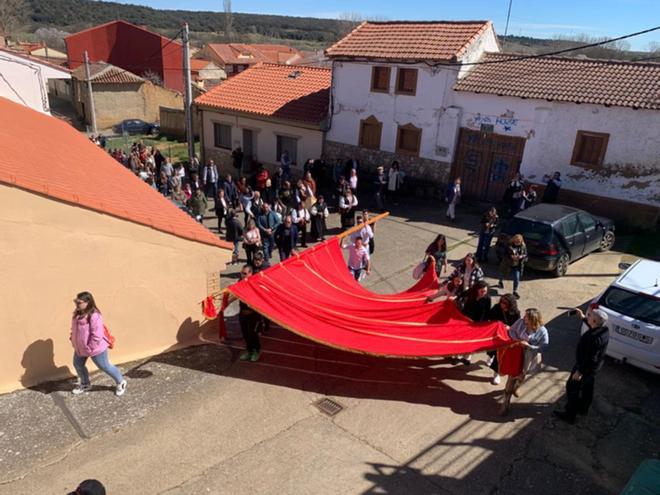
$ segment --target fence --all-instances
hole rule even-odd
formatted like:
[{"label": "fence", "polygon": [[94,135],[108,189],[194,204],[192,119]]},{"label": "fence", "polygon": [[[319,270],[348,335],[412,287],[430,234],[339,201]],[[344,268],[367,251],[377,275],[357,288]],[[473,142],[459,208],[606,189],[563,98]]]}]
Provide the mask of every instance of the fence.
[{"label": "fence", "polygon": [[[185,125],[185,115],[184,110],[165,107],[161,106],[159,109],[160,117],[160,124],[161,134],[169,136],[185,138],[186,134]],[[195,137],[198,137],[200,133],[200,126],[199,119],[195,113],[193,113],[193,132]]]}]

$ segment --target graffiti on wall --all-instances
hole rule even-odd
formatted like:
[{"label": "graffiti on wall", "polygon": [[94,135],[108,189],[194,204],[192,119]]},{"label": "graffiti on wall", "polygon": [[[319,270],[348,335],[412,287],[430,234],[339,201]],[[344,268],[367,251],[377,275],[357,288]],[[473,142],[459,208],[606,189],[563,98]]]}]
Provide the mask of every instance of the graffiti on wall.
[{"label": "graffiti on wall", "polygon": [[480,129],[482,125],[490,125],[494,127],[494,130],[501,132],[512,132],[517,129],[520,123],[518,118],[489,115],[478,113],[466,121],[467,127],[475,129]]}]

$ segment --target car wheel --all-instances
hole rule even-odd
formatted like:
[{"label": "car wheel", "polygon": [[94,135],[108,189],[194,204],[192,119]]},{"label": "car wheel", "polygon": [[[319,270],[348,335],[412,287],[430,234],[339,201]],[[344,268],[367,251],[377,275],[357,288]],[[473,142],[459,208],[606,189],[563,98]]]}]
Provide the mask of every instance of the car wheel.
[{"label": "car wheel", "polygon": [[563,253],[559,258],[553,273],[555,277],[561,277],[565,275],[567,271],[570,259],[568,253]]},{"label": "car wheel", "polygon": [[607,251],[611,249],[615,241],[615,237],[614,232],[610,231],[606,231],[600,243],[598,251],[603,252]]}]

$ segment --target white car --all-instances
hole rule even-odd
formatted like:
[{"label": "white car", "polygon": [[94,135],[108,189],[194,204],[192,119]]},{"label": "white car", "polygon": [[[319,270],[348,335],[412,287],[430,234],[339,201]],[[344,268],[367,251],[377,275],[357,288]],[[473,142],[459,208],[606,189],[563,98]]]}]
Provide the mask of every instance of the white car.
[{"label": "white car", "polygon": [[[590,307],[603,309],[608,315],[608,326],[610,330],[609,342],[606,354],[614,358],[651,372],[660,374],[660,262],[640,259],[627,268],[613,283],[591,302]],[[582,334],[588,328],[583,323]]]}]

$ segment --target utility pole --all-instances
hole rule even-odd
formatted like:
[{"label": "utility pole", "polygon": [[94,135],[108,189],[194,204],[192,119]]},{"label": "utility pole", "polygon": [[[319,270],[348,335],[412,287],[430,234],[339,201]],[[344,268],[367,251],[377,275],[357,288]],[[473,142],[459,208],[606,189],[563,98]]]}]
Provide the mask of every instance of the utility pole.
[{"label": "utility pole", "polygon": [[512,3],[513,0],[509,0],[509,3],[507,17],[506,23],[504,36],[506,37],[508,33],[509,22],[510,18]]},{"label": "utility pole", "polygon": [[192,163],[194,155],[194,137],[193,126],[192,103],[191,73],[190,68],[190,62],[189,31],[188,24],[184,22],[183,29],[183,49],[184,85],[184,104],[186,127],[186,133],[188,148],[188,155],[189,163]]},{"label": "utility pole", "polygon": [[88,104],[91,115],[92,133],[97,134],[97,129],[94,100],[92,89],[92,84],[90,72],[88,53],[86,50],[84,53],[85,70],[85,74],[87,82],[87,88],[89,100]]}]

